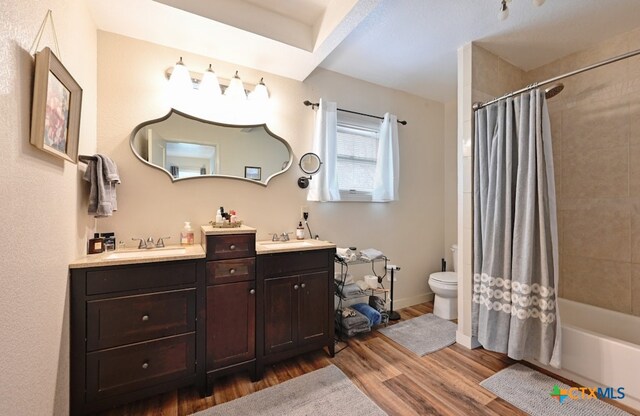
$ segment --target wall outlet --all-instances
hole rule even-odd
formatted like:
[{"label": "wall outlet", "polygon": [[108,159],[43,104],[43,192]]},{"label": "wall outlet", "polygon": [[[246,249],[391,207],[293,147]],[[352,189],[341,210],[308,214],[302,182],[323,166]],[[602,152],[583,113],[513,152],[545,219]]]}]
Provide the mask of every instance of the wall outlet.
[{"label": "wall outlet", "polygon": [[307,213],[307,218],[308,216],[309,210],[308,206],[304,205],[300,207],[300,218],[304,218],[305,217],[305,213]]}]

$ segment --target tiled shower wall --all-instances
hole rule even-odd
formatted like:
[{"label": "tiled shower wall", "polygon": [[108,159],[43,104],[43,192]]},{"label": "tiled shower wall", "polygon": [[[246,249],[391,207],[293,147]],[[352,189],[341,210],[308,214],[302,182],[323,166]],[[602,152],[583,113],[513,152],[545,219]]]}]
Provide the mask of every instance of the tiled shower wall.
[{"label": "tiled shower wall", "polygon": [[[560,296],[569,299],[629,314],[640,316],[640,55],[562,80],[565,87],[561,94],[548,101],[552,130],[557,197],[560,252]],[[571,55],[529,72],[524,72],[475,44],[472,48],[473,68],[472,101],[485,101],[534,82],[543,80],[640,48],[640,28],[610,39],[582,52]]]},{"label": "tiled shower wall", "polygon": [[[565,298],[629,314],[640,315],[640,56],[638,56],[562,80],[565,86],[563,93],[548,101],[551,121],[557,193],[560,249],[560,295]],[[640,48],[640,28],[602,43],[586,51],[571,55],[525,74],[526,84],[545,79]]]}]

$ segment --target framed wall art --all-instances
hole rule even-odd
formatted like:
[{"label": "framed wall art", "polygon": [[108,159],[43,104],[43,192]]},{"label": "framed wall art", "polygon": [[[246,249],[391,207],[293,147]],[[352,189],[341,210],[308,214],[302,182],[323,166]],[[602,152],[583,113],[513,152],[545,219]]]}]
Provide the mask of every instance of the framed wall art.
[{"label": "framed wall art", "polygon": [[82,95],[82,89],[52,51],[47,47],[36,54],[30,141],[32,145],[44,151],[77,164]]}]

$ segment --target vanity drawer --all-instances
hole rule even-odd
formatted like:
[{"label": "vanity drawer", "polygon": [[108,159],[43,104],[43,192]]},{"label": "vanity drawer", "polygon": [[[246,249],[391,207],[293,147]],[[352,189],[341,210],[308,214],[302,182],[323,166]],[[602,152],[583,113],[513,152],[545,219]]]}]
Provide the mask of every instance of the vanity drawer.
[{"label": "vanity drawer", "polygon": [[87,302],[87,350],[90,351],[188,332],[195,331],[196,289],[191,289],[93,301]]},{"label": "vanity drawer", "polygon": [[223,260],[207,262],[206,276],[208,285],[246,281],[250,281],[255,279],[255,257],[248,258],[227,260]]},{"label": "vanity drawer", "polygon": [[232,258],[255,257],[255,234],[236,234],[234,235],[225,235],[207,236],[207,242],[206,246],[207,252],[206,256],[207,260],[234,259]]},{"label": "vanity drawer", "polygon": [[190,333],[182,335],[87,354],[87,399],[97,399],[131,391],[196,374],[195,353],[195,333]]},{"label": "vanity drawer", "polygon": [[266,278],[322,269],[333,268],[333,250],[310,250],[308,251],[301,251],[261,255],[259,257],[262,268],[263,277]]},{"label": "vanity drawer", "polygon": [[195,285],[197,273],[196,272],[196,262],[180,262],[178,263],[160,263],[130,266],[124,266],[86,272],[86,295],[93,295],[122,291],[148,289],[189,284]]}]

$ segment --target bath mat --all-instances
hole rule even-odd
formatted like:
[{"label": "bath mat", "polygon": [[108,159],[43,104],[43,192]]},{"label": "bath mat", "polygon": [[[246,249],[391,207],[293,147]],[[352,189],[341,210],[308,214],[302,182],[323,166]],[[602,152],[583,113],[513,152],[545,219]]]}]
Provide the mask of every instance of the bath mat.
[{"label": "bath mat", "polygon": [[385,415],[387,414],[357,388],[339,368],[332,365],[323,368],[226,403],[221,404],[194,414],[194,416],[235,415],[241,416],[252,415],[270,416],[335,415]]},{"label": "bath mat", "polygon": [[432,314],[427,314],[404,321],[394,325],[379,329],[380,332],[397,343],[421,356],[431,353],[451,345],[455,343],[457,325],[450,321],[438,317]]},{"label": "bath mat", "polygon": [[521,364],[515,364],[482,381],[480,385],[516,407],[533,416],[590,416],[594,415],[603,416],[618,416],[629,415],[628,413],[601,400],[590,398],[580,399],[564,398],[560,395],[566,392],[569,386],[557,380]]}]

